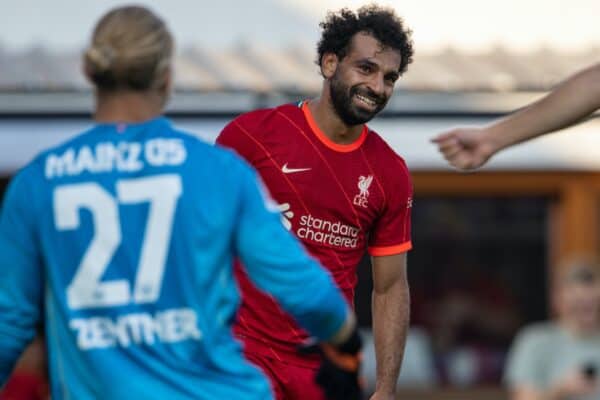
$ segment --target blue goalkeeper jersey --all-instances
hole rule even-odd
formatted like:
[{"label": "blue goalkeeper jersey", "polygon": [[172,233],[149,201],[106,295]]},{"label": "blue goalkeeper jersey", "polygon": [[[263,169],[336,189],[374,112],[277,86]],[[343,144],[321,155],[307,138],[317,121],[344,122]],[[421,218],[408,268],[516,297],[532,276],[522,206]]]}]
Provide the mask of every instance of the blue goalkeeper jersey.
[{"label": "blue goalkeeper jersey", "polygon": [[66,143],[41,154],[14,177],[5,195],[0,217],[0,385],[5,382],[17,358],[43,321],[48,346],[52,397],[56,399],[269,399],[272,394],[266,377],[242,358],[241,347],[232,337],[231,328],[240,298],[232,272],[232,258],[240,257],[255,285],[272,294],[309,332],[322,339],[330,338],[342,325],[349,309],[327,272],[307,256],[299,244],[282,226],[277,208],[265,192],[254,171],[231,152],[206,144],[189,134],[175,130],[163,117],[138,124],[99,124]]}]

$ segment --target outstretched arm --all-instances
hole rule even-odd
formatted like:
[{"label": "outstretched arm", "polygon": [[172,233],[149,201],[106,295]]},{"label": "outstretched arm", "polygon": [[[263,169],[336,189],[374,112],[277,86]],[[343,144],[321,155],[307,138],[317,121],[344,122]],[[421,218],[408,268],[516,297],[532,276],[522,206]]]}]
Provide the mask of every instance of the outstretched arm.
[{"label": "outstretched arm", "polygon": [[510,115],[481,128],[457,128],[441,134],[432,140],[450,164],[460,169],[472,169],[480,167],[492,156],[502,149],[569,126],[574,124],[600,108],[600,64],[596,64],[568,78],[547,95],[541,99]]}]

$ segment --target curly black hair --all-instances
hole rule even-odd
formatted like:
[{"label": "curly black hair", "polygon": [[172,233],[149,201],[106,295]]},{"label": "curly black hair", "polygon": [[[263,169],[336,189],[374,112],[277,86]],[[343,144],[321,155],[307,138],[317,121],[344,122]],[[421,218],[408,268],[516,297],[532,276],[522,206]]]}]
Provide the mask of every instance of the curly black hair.
[{"label": "curly black hair", "polygon": [[398,71],[401,75],[406,71],[407,67],[413,60],[413,43],[411,37],[412,31],[405,27],[404,21],[391,9],[372,4],[359,8],[355,13],[346,7],[336,12],[329,12],[324,21],[319,24],[322,29],[322,35],[317,45],[318,58],[315,63],[320,66],[324,53],[335,53],[341,61],[347,54],[351,40],[358,32],[365,32],[377,39],[383,47],[388,47],[399,51],[401,56],[401,63]]}]

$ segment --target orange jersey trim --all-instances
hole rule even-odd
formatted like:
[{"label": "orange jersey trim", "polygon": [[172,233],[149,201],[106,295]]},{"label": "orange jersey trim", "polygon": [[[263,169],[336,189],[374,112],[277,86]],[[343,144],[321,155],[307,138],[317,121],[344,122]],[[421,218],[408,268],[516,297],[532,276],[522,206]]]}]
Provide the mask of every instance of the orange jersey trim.
[{"label": "orange jersey trim", "polygon": [[412,242],[408,241],[399,245],[380,247],[369,247],[368,250],[369,254],[373,256],[385,256],[398,254],[406,252],[412,249]]},{"label": "orange jersey trim", "polygon": [[365,125],[358,139],[352,143],[348,144],[339,144],[332,141],[318,126],[312,115],[308,106],[308,101],[303,102],[301,107],[308,124],[313,132],[322,143],[327,147],[335,151],[340,152],[349,152],[353,151],[357,149],[363,144],[367,137],[368,129]]}]

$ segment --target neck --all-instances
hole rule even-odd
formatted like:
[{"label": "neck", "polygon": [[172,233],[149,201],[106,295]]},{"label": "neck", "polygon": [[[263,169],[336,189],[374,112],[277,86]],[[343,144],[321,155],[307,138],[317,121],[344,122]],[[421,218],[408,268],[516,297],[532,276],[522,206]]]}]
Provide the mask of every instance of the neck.
[{"label": "neck", "polygon": [[600,325],[597,324],[593,326],[582,326],[574,322],[564,321],[561,324],[565,330],[574,336],[584,338],[594,336],[600,334]]},{"label": "neck", "polygon": [[163,107],[162,96],[154,91],[129,91],[124,90],[115,92],[96,91],[96,109],[94,115],[94,121],[104,123],[137,123],[146,121],[156,117],[162,113]]},{"label": "neck", "polygon": [[312,114],[315,121],[321,130],[329,139],[338,144],[350,144],[356,141],[360,136],[364,128],[364,124],[349,126],[342,121],[335,110],[330,98],[325,92],[317,99],[309,101],[308,106]]}]

